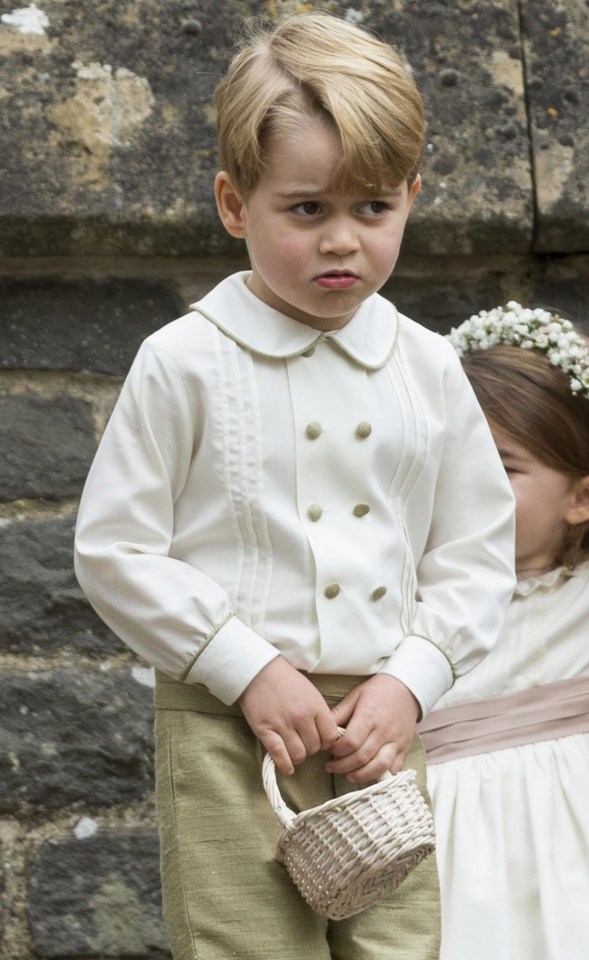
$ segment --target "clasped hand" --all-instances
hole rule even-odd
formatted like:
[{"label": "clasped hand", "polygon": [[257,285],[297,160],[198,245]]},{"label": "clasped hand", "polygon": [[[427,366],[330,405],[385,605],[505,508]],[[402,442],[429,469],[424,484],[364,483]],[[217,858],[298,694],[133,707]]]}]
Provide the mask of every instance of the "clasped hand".
[{"label": "clasped hand", "polygon": [[[246,688],[239,701],[246,720],[281,772],[288,775],[307,757],[324,750],[331,754],[325,765],[329,773],[345,775],[351,783],[364,783],[378,779],[387,769],[396,772],[401,769],[412,742],[420,709],[417,700],[402,682],[386,674],[377,674],[357,685],[331,710],[313,683],[280,656],[269,663]],[[339,727],[346,727],[342,736]]]}]

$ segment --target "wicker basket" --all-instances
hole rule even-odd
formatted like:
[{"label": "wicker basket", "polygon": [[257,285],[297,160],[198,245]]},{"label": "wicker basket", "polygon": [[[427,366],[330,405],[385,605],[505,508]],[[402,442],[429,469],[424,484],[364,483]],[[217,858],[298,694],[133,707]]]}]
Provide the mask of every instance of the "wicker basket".
[{"label": "wicker basket", "polygon": [[283,827],[277,843],[277,860],[284,864],[300,893],[315,911],[334,920],[340,920],[360,912],[400,885],[412,869],[434,850],[435,839],[432,815],[416,784],[415,771],[409,770],[393,775],[389,773],[375,783],[296,814],[287,807],[278,788],[274,763],[266,754],[262,772],[264,786],[269,800]]}]

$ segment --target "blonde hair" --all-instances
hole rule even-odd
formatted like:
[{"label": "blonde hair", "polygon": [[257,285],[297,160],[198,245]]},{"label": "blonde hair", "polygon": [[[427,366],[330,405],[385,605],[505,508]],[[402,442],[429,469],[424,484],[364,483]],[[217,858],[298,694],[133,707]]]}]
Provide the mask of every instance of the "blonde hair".
[{"label": "blonde hair", "polygon": [[271,139],[294,135],[311,118],[319,118],[338,132],[342,147],[342,164],[336,175],[339,186],[358,184],[375,193],[407,181],[411,184],[417,175],[425,140],[425,125],[422,100],[409,71],[392,47],[357,27],[328,14],[318,13],[294,15],[272,31],[261,31],[236,54],[216,91],[217,126],[220,161],[244,199],[255,189],[264,169]]},{"label": "blonde hair", "polygon": [[[483,410],[491,425],[496,425],[545,465],[575,480],[589,476],[589,399],[572,394],[568,376],[559,368],[551,364],[546,355],[537,350],[508,345],[498,345],[462,356],[462,364]],[[569,526],[556,562],[573,569],[580,560],[589,559],[589,521]]]}]

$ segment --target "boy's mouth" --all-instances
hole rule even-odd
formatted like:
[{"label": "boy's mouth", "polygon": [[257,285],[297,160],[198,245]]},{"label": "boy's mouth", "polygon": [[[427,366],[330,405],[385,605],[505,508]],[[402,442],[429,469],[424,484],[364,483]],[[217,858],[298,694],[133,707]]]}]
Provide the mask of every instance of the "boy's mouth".
[{"label": "boy's mouth", "polygon": [[352,286],[357,282],[358,278],[355,274],[350,271],[340,270],[331,270],[319,275],[315,279],[319,286],[329,289],[346,289]]}]

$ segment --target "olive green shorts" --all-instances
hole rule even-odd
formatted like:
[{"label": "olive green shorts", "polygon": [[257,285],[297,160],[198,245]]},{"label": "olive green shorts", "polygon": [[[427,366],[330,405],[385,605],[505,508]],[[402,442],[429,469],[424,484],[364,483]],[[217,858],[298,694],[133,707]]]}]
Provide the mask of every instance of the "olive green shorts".
[{"label": "olive green shorts", "polygon": [[[175,960],[427,960],[437,960],[439,953],[439,891],[434,855],[422,862],[396,891],[372,907],[346,920],[331,921],[315,913],[304,901],[285,870],[275,859],[275,847],[281,826],[268,801],[261,780],[263,750],[237,706],[228,708],[202,688],[174,682],[158,675],[156,690],[156,783],[160,833],[164,916]],[[324,772],[325,755],[316,755],[300,766],[292,777],[277,777],[286,804],[297,812],[355,788],[344,779]],[[327,678],[313,678],[332,707],[359,679]],[[425,793],[425,762],[420,740],[416,738],[406,765],[417,769],[419,785]]]}]

